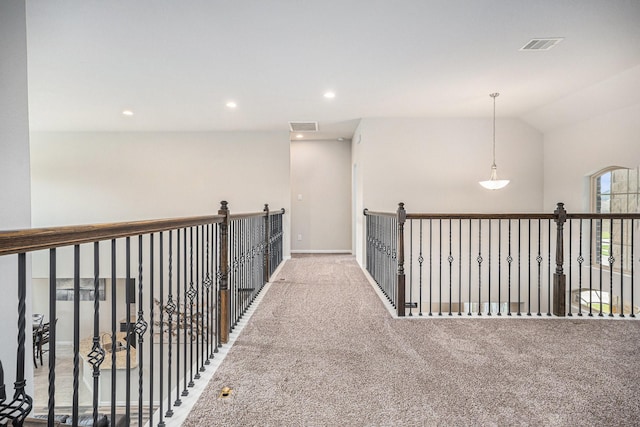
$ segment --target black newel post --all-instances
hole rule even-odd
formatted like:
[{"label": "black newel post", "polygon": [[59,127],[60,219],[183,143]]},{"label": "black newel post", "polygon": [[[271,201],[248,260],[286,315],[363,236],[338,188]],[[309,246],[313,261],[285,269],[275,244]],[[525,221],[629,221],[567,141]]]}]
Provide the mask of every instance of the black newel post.
[{"label": "black newel post", "polygon": [[398,252],[397,291],[397,315],[401,317],[405,316],[405,283],[404,260],[404,226],[406,219],[406,212],[404,208],[404,203],[400,203],[397,211],[398,227]]},{"label": "black newel post", "polygon": [[229,339],[229,303],[228,280],[228,236],[229,214],[228,202],[222,200],[220,209],[218,212],[219,215],[224,215],[224,219],[220,226],[220,249],[219,247],[220,268],[219,306],[220,310],[218,318],[220,329],[220,340],[221,344],[226,344]]},{"label": "black newel post", "polygon": [[564,317],[566,310],[566,277],[563,270],[564,253],[563,248],[563,228],[567,218],[567,214],[564,208],[564,203],[558,203],[557,208],[554,212],[554,220],[557,225],[556,258],[556,268],[554,276],[553,301],[553,314],[556,316]]}]

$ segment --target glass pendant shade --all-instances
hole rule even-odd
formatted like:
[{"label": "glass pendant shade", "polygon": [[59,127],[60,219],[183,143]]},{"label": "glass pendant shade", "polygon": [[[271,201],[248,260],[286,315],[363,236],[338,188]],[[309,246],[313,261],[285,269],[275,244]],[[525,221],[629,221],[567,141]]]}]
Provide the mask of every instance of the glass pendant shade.
[{"label": "glass pendant shade", "polygon": [[491,168],[491,174],[489,180],[484,181],[480,181],[479,184],[485,188],[491,190],[495,190],[503,188],[509,184],[510,180],[502,180],[498,179],[497,174],[497,167],[494,163]]},{"label": "glass pendant shade", "polygon": [[491,190],[496,190],[501,189],[505,187],[509,184],[510,180],[502,180],[498,179],[497,174],[497,168],[495,160],[495,120],[496,116],[495,111],[495,99],[500,93],[493,93],[489,96],[493,98],[493,160],[491,168],[491,172],[489,180],[484,181],[480,181],[479,184],[485,188]]}]

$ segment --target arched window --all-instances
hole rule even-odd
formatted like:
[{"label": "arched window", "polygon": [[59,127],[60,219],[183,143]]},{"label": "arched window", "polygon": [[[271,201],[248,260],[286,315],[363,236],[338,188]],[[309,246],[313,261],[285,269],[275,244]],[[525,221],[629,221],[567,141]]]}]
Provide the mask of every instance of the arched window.
[{"label": "arched window", "polygon": [[[593,211],[597,213],[640,213],[640,166],[632,169],[626,168],[612,167],[603,170],[592,176],[592,201]],[[608,265],[608,258],[612,256],[620,260],[619,251],[630,253],[631,245],[631,229],[622,227],[619,220],[611,222],[605,220],[596,224],[595,246],[595,258],[596,264]],[[626,271],[630,270],[631,258],[627,256],[622,267]]]}]

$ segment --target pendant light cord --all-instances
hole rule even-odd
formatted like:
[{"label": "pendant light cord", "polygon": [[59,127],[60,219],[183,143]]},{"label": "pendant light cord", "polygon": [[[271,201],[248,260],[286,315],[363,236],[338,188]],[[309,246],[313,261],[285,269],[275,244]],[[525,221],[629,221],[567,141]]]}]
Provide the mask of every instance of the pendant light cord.
[{"label": "pendant light cord", "polygon": [[496,103],[496,97],[499,96],[499,93],[493,93],[489,95],[493,98],[493,153],[493,160],[492,167],[496,167],[495,154],[495,143],[496,113],[495,105]]}]

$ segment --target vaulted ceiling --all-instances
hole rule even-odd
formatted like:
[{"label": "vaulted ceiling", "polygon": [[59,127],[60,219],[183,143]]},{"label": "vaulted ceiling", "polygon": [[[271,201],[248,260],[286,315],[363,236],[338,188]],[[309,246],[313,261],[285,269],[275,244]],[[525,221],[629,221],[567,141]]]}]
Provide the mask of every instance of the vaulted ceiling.
[{"label": "vaulted ceiling", "polygon": [[[311,138],[349,138],[361,117],[490,117],[493,111],[489,93],[500,92],[496,109],[499,117],[519,117],[543,131],[610,110],[640,103],[640,0],[281,0],[109,0],[27,0],[30,125],[33,131],[143,131],[288,130],[288,121],[318,121],[320,131]],[[548,51],[520,51],[532,38],[563,38],[561,42]],[[334,91],[335,99],[324,98],[326,91]],[[123,110],[132,110],[133,116],[122,115]],[[233,100],[237,108],[226,106]]]}]

